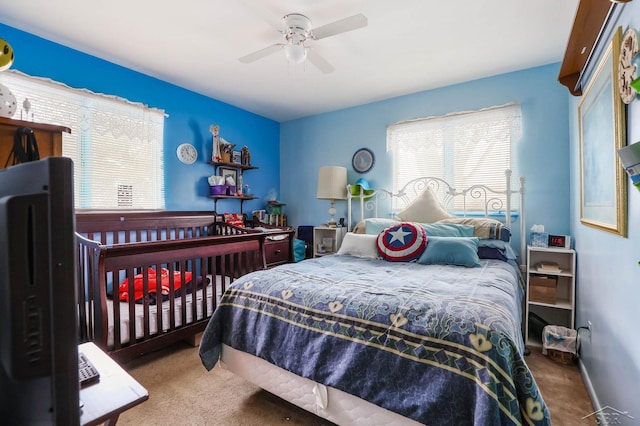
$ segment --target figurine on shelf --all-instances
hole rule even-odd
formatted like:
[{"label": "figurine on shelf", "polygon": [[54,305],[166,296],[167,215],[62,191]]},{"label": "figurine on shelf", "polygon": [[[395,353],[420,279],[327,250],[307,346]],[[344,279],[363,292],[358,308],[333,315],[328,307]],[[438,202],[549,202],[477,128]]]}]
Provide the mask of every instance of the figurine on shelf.
[{"label": "figurine on shelf", "polygon": [[222,138],[219,138],[219,143],[222,160],[222,161],[227,163],[231,163],[232,154],[234,147],[235,149],[236,144],[232,144],[228,142]]},{"label": "figurine on shelf", "polygon": [[215,125],[211,125],[210,128],[210,132],[212,133],[213,137],[213,146],[212,161],[217,162],[218,162],[222,161],[221,150],[220,151],[219,130],[219,126]]},{"label": "figurine on shelf", "polygon": [[249,150],[247,146],[244,146],[242,149],[242,165],[247,166],[251,166],[251,158]]}]

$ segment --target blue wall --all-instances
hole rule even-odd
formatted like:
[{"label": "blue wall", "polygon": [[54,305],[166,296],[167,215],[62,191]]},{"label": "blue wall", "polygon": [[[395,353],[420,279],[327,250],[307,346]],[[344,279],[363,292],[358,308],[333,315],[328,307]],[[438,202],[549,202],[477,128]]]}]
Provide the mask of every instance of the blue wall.
[{"label": "blue wall", "polygon": [[[579,138],[577,109],[581,98],[572,97],[569,107],[571,130],[571,231],[574,236],[578,255],[577,290],[577,326],[585,326],[588,320],[592,322],[591,336],[582,332],[582,365],[597,408],[609,406],[621,411],[627,411],[636,420],[620,417],[621,424],[640,424],[640,345],[637,314],[640,304],[640,197],[640,192],[630,184],[628,191],[628,239],[580,224]],[[617,6],[623,13],[606,27],[603,45],[609,45],[610,32],[621,25],[623,33],[628,27],[640,30],[640,1]],[[640,96],[627,106],[627,140],[629,144],[640,141]]]},{"label": "blue wall", "polygon": [[[169,116],[165,121],[164,142],[166,206],[167,210],[214,210],[213,200],[207,197],[209,189],[206,177],[213,175],[213,167],[205,163],[212,157],[212,136],[209,130],[211,124],[219,124],[221,136],[240,147],[247,145],[250,149],[252,161],[259,169],[246,172],[244,180],[261,199],[244,202],[244,212],[264,207],[264,195],[278,190],[280,177],[279,138],[280,125],[276,122],[213,99],[51,42],[0,23],[0,38],[7,40],[14,50],[16,59],[13,68],[31,75],[47,77],[65,83],[71,87],[86,88],[96,92],[116,95],[154,107],[164,109]],[[185,165],[179,162],[176,156],[177,145],[184,142],[195,144],[199,154],[197,162],[192,165]],[[218,201],[217,211],[222,212],[237,212],[240,208],[239,201]],[[33,108],[37,118],[37,104]]]},{"label": "blue wall", "polygon": [[[281,127],[281,189],[283,201],[287,203],[286,211],[291,225],[316,225],[327,222],[329,202],[316,199],[317,173],[321,165],[338,165],[347,167],[349,183],[353,183],[360,177],[365,177],[375,187],[391,188],[391,154],[386,152],[386,126],[406,119],[441,115],[458,111],[475,110],[490,106],[519,101],[522,109],[523,136],[516,148],[518,174],[526,177],[526,212],[528,224],[544,224],[547,232],[565,234],[569,232],[570,185],[569,162],[568,92],[557,81],[559,65],[554,64],[428,91],[283,123]],[[351,166],[352,154],[360,147],[368,147],[374,151],[376,160],[373,170],[363,175],[356,173]],[[346,202],[337,201],[338,217],[347,217]],[[514,245],[515,250],[519,247],[517,238]]]}]

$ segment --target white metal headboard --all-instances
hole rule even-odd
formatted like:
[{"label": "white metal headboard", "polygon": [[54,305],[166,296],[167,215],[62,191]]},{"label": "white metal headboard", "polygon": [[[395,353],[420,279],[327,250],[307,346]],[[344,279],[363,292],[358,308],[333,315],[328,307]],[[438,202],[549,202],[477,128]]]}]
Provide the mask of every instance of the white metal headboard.
[{"label": "white metal headboard", "polygon": [[[484,210],[484,216],[488,217],[491,212],[503,212],[505,218],[504,222],[507,227],[511,228],[511,214],[513,203],[512,197],[516,196],[520,219],[520,262],[526,262],[526,226],[524,202],[525,186],[525,177],[519,177],[520,184],[517,189],[512,189],[511,170],[505,170],[505,190],[495,190],[486,185],[474,185],[462,190],[458,190],[443,179],[436,177],[422,177],[411,180],[402,188],[395,193],[385,189],[378,189],[366,195],[360,185],[360,195],[351,195],[351,185],[347,185],[348,217],[348,231],[352,231],[352,202],[357,201],[360,206],[360,221],[365,220],[365,211],[372,212],[372,217],[378,217],[379,207],[386,201],[389,206],[389,212],[393,211],[391,206],[393,198],[399,198],[406,203],[422,192],[427,187],[431,187],[436,195],[441,197],[440,202],[445,209],[449,210],[455,200],[462,200],[463,212],[456,211],[457,215],[467,216],[467,200],[481,200]],[[504,201],[498,196],[504,196]]]}]

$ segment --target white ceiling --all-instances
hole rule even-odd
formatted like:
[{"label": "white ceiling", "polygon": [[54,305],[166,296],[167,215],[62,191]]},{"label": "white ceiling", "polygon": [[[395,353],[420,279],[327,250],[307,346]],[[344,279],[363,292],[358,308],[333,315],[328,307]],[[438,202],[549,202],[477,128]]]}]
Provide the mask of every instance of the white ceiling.
[{"label": "white ceiling", "polygon": [[[74,0],[0,0],[0,22],[233,105],[280,122],[499,74],[561,61],[579,0],[469,0],[447,1],[417,0],[244,0],[185,0],[178,2],[150,0],[120,0],[100,1]],[[238,58],[269,45],[283,41],[283,37],[266,21],[265,16],[280,17],[293,12],[305,14],[316,27],[359,13],[368,17],[368,27],[306,43],[336,68],[332,74],[323,74],[310,63],[288,64],[282,51],[250,64],[239,63]]]}]

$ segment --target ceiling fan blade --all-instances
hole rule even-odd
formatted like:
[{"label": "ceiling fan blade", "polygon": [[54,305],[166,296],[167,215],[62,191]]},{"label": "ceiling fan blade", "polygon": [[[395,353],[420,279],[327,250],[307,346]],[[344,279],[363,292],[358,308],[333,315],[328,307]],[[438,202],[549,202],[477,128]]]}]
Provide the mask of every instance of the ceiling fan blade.
[{"label": "ceiling fan blade", "polygon": [[259,50],[245,56],[239,58],[239,61],[243,63],[250,63],[256,61],[279,51],[283,48],[283,44],[275,44]]},{"label": "ceiling fan blade", "polygon": [[368,19],[362,14],[358,14],[319,27],[312,30],[312,38],[317,40],[353,30],[365,27],[368,25]]},{"label": "ceiling fan blade", "polygon": [[309,48],[307,51],[307,59],[323,73],[327,74],[332,72],[336,69],[332,65],[314,50]]}]

